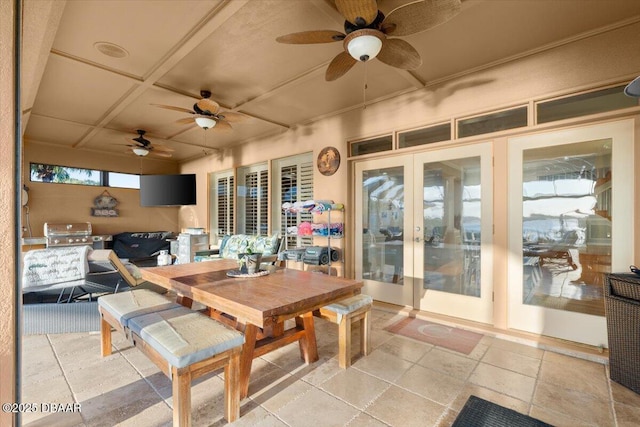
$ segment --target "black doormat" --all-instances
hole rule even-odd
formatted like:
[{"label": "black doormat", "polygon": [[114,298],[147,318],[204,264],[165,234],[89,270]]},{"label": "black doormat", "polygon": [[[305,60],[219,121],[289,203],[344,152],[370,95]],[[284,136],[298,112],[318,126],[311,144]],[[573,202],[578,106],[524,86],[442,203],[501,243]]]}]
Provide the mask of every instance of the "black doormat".
[{"label": "black doormat", "polygon": [[539,427],[552,426],[539,420],[493,403],[472,395],[471,395],[460,412],[451,427]]}]

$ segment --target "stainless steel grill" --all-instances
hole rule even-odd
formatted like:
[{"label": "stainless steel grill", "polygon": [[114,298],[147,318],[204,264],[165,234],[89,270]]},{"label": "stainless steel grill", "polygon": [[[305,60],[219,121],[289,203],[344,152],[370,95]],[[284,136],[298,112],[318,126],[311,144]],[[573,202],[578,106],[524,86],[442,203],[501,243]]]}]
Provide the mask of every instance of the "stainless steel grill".
[{"label": "stainless steel grill", "polygon": [[44,228],[44,234],[46,238],[46,247],[53,247],[89,245],[96,249],[103,249],[107,247],[107,243],[112,241],[112,235],[92,235],[92,227],[90,222],[78,223],[56,224],[45,223]]}]

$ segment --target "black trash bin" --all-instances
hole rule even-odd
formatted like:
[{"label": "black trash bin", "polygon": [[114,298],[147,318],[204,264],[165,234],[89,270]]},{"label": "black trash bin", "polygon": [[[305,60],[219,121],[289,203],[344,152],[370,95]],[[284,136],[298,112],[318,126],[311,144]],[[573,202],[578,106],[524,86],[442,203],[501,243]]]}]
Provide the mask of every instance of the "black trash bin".
[{"label": "black trash bin", "polygon": [[610,379],[640,394],[640,276],[630,273],[615,273],[608,275],[604,289],[609,351],[609,361]]}]

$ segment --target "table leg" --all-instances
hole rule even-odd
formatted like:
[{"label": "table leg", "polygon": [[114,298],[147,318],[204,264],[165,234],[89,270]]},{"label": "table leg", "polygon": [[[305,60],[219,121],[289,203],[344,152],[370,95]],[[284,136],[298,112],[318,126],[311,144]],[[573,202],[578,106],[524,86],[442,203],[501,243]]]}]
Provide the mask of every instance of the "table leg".
[{"label": "table leg", "polygon": [[258,327],[250,323],[242,325],[239,329],[244,332],[245,338],[245,342],[242,349],[240,357],[240,371],[239,376],[240,380],[240,398],[243,399],[247,397],[248,393],[250,375],[256,342],[256,338]]},{"label": "table leg", "polygon": [[192,307],[193,303],[193,299],[190,298],[182,295],[177,295],[177,303],[180,304],[185,307],[190,308]]},{"label": "table leg", "polygon": [[302,321],[304,328],[304,336],[300,339],[299,343],[301,355],[307,364],[315,362],[319,359],[315,331],[313,312],[307,312],[301,316]]}]

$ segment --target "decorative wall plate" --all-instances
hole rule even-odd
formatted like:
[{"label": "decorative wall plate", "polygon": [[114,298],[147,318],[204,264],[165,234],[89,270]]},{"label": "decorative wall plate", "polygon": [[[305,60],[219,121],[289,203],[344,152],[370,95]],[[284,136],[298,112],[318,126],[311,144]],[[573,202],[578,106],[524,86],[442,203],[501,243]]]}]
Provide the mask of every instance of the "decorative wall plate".
[{"label": "decorative wall plate", "polygon": [[319,154],[317,160],[317,167],[320,173],[326,176],[331,176],[336,172],[340,165],[340,154],[338,150],[334,147],[329,146],[322,149]]},{"label": "decorative wall plate", "polygon": [[105,190],[102,194],[94,199],[94,206],[98,209],[112,209],[116,207],[119,202],[113,197]]}]

